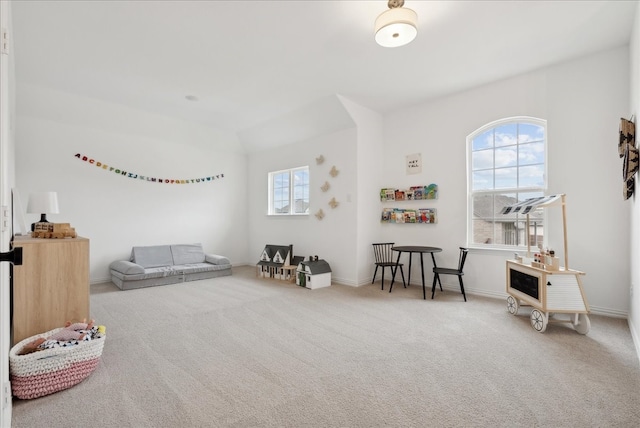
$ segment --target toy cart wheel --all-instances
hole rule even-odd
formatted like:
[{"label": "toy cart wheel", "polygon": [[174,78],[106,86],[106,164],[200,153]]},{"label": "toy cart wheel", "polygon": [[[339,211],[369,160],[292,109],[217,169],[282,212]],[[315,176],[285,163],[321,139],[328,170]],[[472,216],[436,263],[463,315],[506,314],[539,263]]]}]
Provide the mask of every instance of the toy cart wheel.
[{"label": "toy cart wheel", "polygon": [[519,303],[517,299],[516,299],[512,296],[508,296],[507,301],[507,308],[509,313],[513,315],[516,315],[518,311],[519,307]]},{"label": "toy cart wheel", "polygon": [[530,316],[531,325],[537,332],[543,333],[546,329],[548,323],[548,319],[546,314],[536,309],[533,309]]},{"label": "toy cart wheel", "polygon": [[588,333],[590,329],[590,322],[589,318],[587,314],[582,314],[582,313],[577,315],[577,320],[572,322],[574,328],[579,334],[583,334],[583,335]]}]

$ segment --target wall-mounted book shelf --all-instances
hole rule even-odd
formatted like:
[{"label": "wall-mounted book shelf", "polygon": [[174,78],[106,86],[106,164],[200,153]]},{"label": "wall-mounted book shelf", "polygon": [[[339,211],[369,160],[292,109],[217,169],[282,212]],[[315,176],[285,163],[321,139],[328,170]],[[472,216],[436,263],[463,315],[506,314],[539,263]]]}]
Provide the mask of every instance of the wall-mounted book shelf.
[{"label": "wall-mounted book shelf", "polygon": [[437,214],[436,209],[432,208],[407,209],[393,208],[384,208],[381,217],[381,222],[386,223],[410,223],[433,224],[437,223]]},{"label": "wall-mounted book shelf", "polygon": [[[437,221],[437,212],[435,208],[419,208],[409,209],[392,207],[394,208],[383,208],[381,218],[381,223],[390,223],[403,224],[407,223],[422,224],[435,224]],[[383,188],[380,191],[380,198],[381,202],[399,202],[410,201],[433,200],[438,198],[438,187],[435,183],[427,185],[413,186],[407,189]]]},{"label": "wall-mounted book shelf", "polygon": [[428,184],[430,185],[418,186],[413,186],[407,189],[386,188],[382,188],[380,192],[380,198],[382,202],[391,201],[400,201],[423,200],[430,200],[437,199],[438,195],[438,186],[435,184]]}]

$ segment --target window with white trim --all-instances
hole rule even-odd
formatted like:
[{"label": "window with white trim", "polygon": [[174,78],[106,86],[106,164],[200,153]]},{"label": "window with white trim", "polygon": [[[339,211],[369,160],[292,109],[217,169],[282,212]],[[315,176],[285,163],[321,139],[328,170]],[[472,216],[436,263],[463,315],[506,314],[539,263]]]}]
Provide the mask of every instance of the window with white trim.
[{"label": "window with white trim", "polygon": [[291,169],[272,172],[268,173],[269,189],[269,215],[303,215],[309,213],[309,167],[305,166]]},{"label": "window with white trim", "polygon": [[468,213],[467,241],[470,247],[483,248],[523,248],[526,244],[526,233],[528,233],[532,248],[543,243],[545,226],[543,212],[539,210],[531,213],[528,232],[526,228],[526,215],[512,214],[504,215],[500,214],[501,208],[530,198],[544,195],[547,188],[546,169],[546,161],[547,145],[545,120],[528,117],[515,117],[501,120],[485,125],[467,137]]}]

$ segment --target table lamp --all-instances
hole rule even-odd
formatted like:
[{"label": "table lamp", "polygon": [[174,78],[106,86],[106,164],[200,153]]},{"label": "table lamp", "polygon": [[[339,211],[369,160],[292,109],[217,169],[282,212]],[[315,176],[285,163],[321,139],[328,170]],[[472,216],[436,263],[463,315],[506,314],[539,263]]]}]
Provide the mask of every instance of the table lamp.
[{"label": "table lamp", "polygon": [[[57,192],[39,192],[30,194],[27,209],[27,213],[32,213],[41,214],[40,222],[48,222],[45,214],[59,214],[59,209],[57,196]],[[35,222],[31,226],[31,230],[33,231],[35,227]]]}]

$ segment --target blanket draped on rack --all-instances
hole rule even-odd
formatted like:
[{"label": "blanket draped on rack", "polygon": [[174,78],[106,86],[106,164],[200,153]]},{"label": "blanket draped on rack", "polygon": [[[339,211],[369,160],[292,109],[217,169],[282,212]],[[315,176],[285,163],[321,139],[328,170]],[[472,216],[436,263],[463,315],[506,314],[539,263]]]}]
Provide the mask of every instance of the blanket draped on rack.
[{"label": "blanket draped on rack", "polygon": [[635,145],[635,126],[634,121],[621,118],[618,148],[619,155],[623,160],[623,196],[625,200],[630,198],[634,194],[635,180],[635,174],[638,170],[639,166],[639,152]]}]

